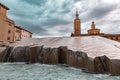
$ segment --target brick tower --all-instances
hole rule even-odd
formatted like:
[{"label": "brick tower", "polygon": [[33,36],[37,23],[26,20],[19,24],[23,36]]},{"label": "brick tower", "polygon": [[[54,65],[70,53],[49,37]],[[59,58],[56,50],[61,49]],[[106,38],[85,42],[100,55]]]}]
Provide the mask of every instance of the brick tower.
[{"label": "brick tower", "polygon": [[79,16],[78,11],[76,8],[76,17],[74,21],[74,32],[73,36],[80,36],[81,34],[81,22],[78,16]]}]

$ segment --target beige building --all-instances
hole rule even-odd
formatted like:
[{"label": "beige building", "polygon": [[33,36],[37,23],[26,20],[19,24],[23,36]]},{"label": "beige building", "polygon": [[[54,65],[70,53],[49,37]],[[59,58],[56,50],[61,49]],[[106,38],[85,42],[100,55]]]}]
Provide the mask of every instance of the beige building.
[{"label": "beige building", "polygon": [[91,25],[91,29],[88,30],[88,34],[91,35],[97,34],[95,35],[100,34],[100,29],[97,29],[94,23],[94,20]]},{"label": "beige building", "polygon": [[24,38],[31,38],[32,37],[32,33],[29,31],[19,26],[15,26],[15,34],[14,41],[18,41]]},{"label": "beige building", "polygon": [[21,27],[15,26],[15,22],[12,20],[8,18],[7,19],[6,13],[7,15],[7,10],[8,10],[10,9],[1,3],[0,4],[0,41],[5,42],[11,42],[9,43],[14,42],[17,40],[21,40],[23,38],[27,38],[32,37],[32,33],[29,31]]},{"label": "beige building", "polygon": [[8,9],[9,11],[9,8],[0,3],[0,41],[7,41],[8,33],[7,21],[7,17],[6,14]]},{"label": "beige building", "polygon": [[17,26],[15,26],[15,30],[14,41],[18,41],[21,40],[21,27]]},{"label": "beige building", "polygon": [[29,31],[25,29],[21,28],[21,38],[28,38],[32,37],[32,33]]},{"label": "beige building", "polygon": [[7,24],[7,30],[6,34],[7,36],[6,37],[8,42],[14,42],[14,25],[15,25],[13,20],[12,22],[12,20],[7,18],[7,22],[6,20]]},{"label": "beige building", "polygon": [[76,37],[83,36],[99,36],[103,37],[117,41],[119,41],[120,43],[120,34],[108,34],[102,33],[101,34],[100,29],[97,29],[95,24],[94,21],[93,21],[91,25],[91,30],[90,28],[87,32],[89,33],[85,34],[81,34],[81,22],[79,18],[78,17],[79,13],[78,15],[78,10],[76,13],[76,17],[74,21],[74,33],[71,34],[71,37],[75,37],[78,36]]}]

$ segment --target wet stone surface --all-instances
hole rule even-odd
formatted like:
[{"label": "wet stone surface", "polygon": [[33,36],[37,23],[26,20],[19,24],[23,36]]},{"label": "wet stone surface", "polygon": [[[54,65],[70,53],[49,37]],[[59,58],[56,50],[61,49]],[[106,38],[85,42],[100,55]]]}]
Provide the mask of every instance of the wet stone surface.
[{"label": "wet stone surface", "polygon": [[69,49],[75,51],[79,51],[86,52],[88,56],[94,58],[98,56],[102,56],[106,55],[108,58],[113,59],[120,59],[120,43],[106,38],[96,36],[92,37],[94,36],[90,36],[86,37],[61,37],[45,38],[32,38],[24,39],[15,43],[16,44],[11,44],[15,46],[20,46],[35,45],[44,45],[46,47],[52,47],[50,48],[54,47],[54,48],[62,46],[67,46],[68,48]]}]

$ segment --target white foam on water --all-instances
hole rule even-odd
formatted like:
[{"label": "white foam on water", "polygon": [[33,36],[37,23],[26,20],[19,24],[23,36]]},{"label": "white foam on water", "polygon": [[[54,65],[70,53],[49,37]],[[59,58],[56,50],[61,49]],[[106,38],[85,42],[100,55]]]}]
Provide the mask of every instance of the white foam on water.
[{"label": "white foam on water", "polygon": [[109,77],[111,75],[109,74],[96,74],[93,76],[99,78],[104,77]]}]

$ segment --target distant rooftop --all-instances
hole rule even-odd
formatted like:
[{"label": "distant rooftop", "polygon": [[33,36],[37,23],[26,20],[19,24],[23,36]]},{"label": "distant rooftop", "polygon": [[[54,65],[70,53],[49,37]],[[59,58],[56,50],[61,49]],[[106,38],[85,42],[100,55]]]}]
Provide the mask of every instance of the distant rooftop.
[{"label": "distant rooftop", "polygon": [[8,10],[9,10],[9,8],[1,3],[0,4],[0,5]]},{"label": "distant rooftop", "polygon": [[16,23],[12,20],[8,18],[7,17],[7,21],[14,24]]},{"label": "distant rooftop", "polygon": [[22,30],[24,30],[32,34],[33,33],[28,30],[23,28],[24,27],[18,26],[14,26]]}]

